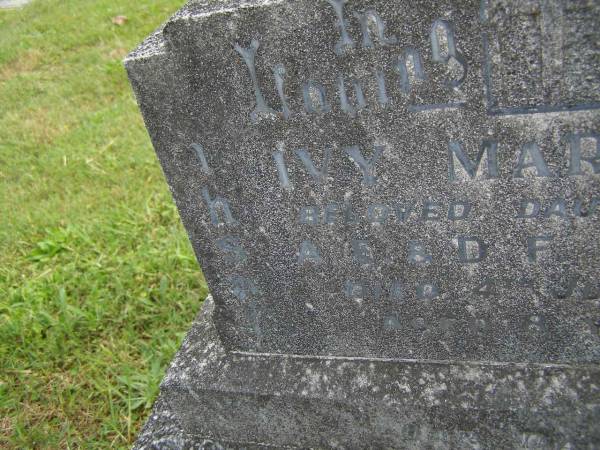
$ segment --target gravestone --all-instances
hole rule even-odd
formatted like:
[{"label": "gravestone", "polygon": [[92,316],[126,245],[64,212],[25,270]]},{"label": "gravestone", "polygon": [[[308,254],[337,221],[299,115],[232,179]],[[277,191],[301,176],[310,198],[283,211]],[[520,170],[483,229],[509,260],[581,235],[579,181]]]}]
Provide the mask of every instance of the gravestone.
[{"label": "gravestone", "polygon": [[126,66],[152,141],[211,293],[161,385],[161,396],[137,444],[138,448],[171,447],[502,448],[594,448],[600,445],[600,71],[600,3],[551,0],[456,0],[409,2],[374,0],[255,0],[188,3],[126,59]]}]

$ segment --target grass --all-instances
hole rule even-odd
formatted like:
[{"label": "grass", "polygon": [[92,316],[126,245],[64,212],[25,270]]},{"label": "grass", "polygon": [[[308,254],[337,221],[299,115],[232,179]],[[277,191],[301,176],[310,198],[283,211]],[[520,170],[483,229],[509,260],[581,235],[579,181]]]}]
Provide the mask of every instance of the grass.
[{"label": "grass", "polygon": [[[182,4],[183,0],[36,0],[22,10],[0,10],[0,448],[127,448],[132,444],[155,399],[163,373],[208,291],[163,178],[129,86],[121,61],[128,52]],[[121,27],[112,23],[111,17],[125,14],[129,21]]]}]

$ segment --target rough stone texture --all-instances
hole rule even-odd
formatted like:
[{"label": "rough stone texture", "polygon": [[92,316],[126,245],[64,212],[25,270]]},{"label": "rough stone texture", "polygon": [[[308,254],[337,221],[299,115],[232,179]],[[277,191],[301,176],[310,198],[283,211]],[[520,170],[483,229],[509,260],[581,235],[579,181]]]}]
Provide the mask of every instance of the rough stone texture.
[{"label": "rough stone texture", "polygon": [[191,1],[126,59],[126,66],[155,149],[214,298],[214,311],[196,324],[161,388],[169,410],[189,435],[245,445],[361,447],[441,445],[451,447],[594,447],[599,442],[591,424],[600,420],[598,405],[600,345],[600,117],[599,2],[483,0],[400,2],[393,1],[259,0],[255,1]]},{"label": "rough stone texture", "polygon": [[212,318],[214,303],[209,296],[200,316],[185,340],[162,386],[163,394],[137,444],[137,449],[186,448],[396,448],[417,449],[494,448],[561,449],[598,448],[600,444],[600,389],[598,385],[600,370],[597,366],[579,367],[539,364],[477,363],[430,361],[426,362],[336,357],[312,357],[258,354],[237,355],[225,350],[218,338]]}]

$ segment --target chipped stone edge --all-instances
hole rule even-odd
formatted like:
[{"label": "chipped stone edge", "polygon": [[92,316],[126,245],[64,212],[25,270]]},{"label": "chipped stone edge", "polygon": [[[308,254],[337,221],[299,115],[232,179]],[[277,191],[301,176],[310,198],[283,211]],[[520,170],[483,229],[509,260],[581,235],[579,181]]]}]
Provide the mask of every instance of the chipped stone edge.
[{"label": "chipped stone edge", "polygon": [[175,13],[164,23],[129,54],[125,58],[123,62],[125,66],[136,60],[148,59],[166,53],[166,40],[164,35],[164,31],[167,26],[181,22],[202,20],[210,16],[226,14],[232,13],[238,10],[253,8],[267,7],[284,3],[285,0],[247,0],[207,1],[206,0],[200,1],[191,0]]},{"label": "chipped stone edge", "polygon": [[266,7],[284,3],[285,0],[237,0],[215,1],[196,1],[192,0],[177,12],[168,22],[171,23],[182,20],[189,20],[200,19],[215,15],[225,14],[233,12],[237,10],[259,7]]}]

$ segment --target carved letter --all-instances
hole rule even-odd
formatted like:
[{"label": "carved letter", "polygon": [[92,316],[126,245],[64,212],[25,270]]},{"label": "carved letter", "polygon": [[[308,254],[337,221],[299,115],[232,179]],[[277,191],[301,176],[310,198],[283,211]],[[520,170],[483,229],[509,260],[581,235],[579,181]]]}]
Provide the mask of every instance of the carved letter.
[{"label": "carved letter", "polygon": [[[405,93],[409,93],[411,89],[411,78],[423,80],[426,80],[426,77],[423,66],[423,62],[419,50],[412,48],[406,48],[401,56],[399,56],[398,61],[395,67],[396,71],[400,74],[400,84],[401,90]],[[409,71],[409,64],[411,70]]]},{"label": "carved letter", "polygon": [[317,248],[312,242],[306,240],[301,243],[299,253],[299,257],[298,261],[300,265],[304,264],[306,262],[312,262],[316,264],[321,263],[322,259]]},{"label": "carved letter", "polygon": [[303,86],[303,97],[306,111],[309,113],[326,113],[331,111],[331,108],[327,101],[325,88],[321,85],[309,79]]},{"label": "carved letter", "polygon": [[[586,134],[572,134],[568,136],[570,147],[570,158],[569,175],[573,176],[584,174],[581,163],[582,161],[590,165],[594,175],[600,173],[600,136],[595,133],[588,133]],[[594,152],[590,157],[582,156],[582,150],[581,145],[583,139],[593,140]]]},{"label": "carved letter", "polygon": [[352,240],[352,244],[353,256],[354,262],[360,265],[372,265],[374,258],[371,249],[367,241],[361,240]]},{"label": "carved letter", "polygon": [[443,204],[435,202],[426,201],[423,208],[422,215],[422,219],[425,221],[439,221],[441,216],[440,210]]},{"label": "carved letter", "polygon": [[537,216],[540,210],[540,203],[536,200],[523,200],[520,205],[519,211],[517,217],[518,218],[533,218]]},{"label": "carved letter", "polygon": [[594,214],[597,208],[600,203],[600,198],[594,197],[591,200],[590,204],[586,211],[583,210],[582,199],[576,199],[574,207],[574,215],[577,217],[588,217]]},{"label": "carved letter", "polygon": [[354,146],[345,148],[345,152],[349,155],[350,159],[359,167],[363,175],[363,181],[365,185],[372,186],[376,184],[375,166],[383,153],[384,147],[375,145],[373,155],[368,161],[363,157],[358,146]]},{"label": "carved letter", "polygon": [[257,122],[261,114],[268,114],[266,115],[276,114],[276,111],[267,105],[259,85],[256,72],[255,57],[260,44],[257,40],[253,39],[249,48],[242,48],[239,44],[235,43],[235,49],[242,57],[248,68],[254,88],[256,103],[256,107],[250,115],[252,121]]},{"label": "carved letter", "polygon": [[330,5],[334,8],[337,18],[337,23],[340,29],[341,34],[341,38],[335,46],[335,53],[338,55],[343,55],[346,51],[346,50],[354,48],[354,42],[348,33],[347,28],[348,24],[344,17],[343,9],[345,4],[348,0],[327,0]]},{"label": "carved letter", "polygon": [[376,77],[378,88],[378,102],[380,106],[384,107],[388,104],[390,100],[387,94],[385,75],[383,71],[377,69],[376,73]]},{"label": "carved letter", "polygon": [[408,262],[418,265],[425,265],[431,263],[432,259],[432,256],[428,254],[424,245],[419,241],[409,241],[409,251]]},{"label": "carved letter", "polygon": [[[462,263],[476,263],[481,261],[487,256],[487,246],[484,242],[477,238],[468,236],[459,236],[458,239],[459,261]],[[473,250],[475,246],[477,250]]]},{"label": "carved letter", "polygon": [[329,203],[331,204],[327,204],[325,208],[324,219],[325,224],[329,224],[329,225],[337,223],[340,219],[340,205],[333,203]]},{"label": "carved letter", "polygon": [[359,20],[363,36],[362,43],[363,48],[372,48],[373,44],[369,28],[369,21],[371,20],[377,26],[377,33],[379,40],[382,45],[391,45],[396,44],[398,40],[396,36],[385,37],[385,23],[374,9],[370,9],[361,14],[356,12],[353,15]]},{"label": "carved letter", "polygon": [[421,284],[417,286],[416,291],[416,295],[419,300],[432,299],[438,296],[439,292],[437,286],[432,283],[427,282]]},{"label": "carved letter", "polygon": [[224,254],[224,258],[227,262],[232,263],[237,263],[244,264],[247,260],[247,254],[241,245],[239,237],[230,236],[226,236],[221,238],[216,241],[219,248]]},{"label": "carved letter", "polygon": [[[209,210],[212,224],[218,226],[225,224],[229,224],[229,225],[237,223],[232,214],[228,201],[218,196],[214,199],[211,199],[209,193],[208,189],[204,188],[202,190],[202,194]],[[221,220],[219,213],[219,209],[223,212],[224,220]]]},{"label": "carved letter", "polygon": [[275,161],[277,169],[279,179],[281,186],[285,189],[291,189],[292,187],[291,182],[290,184],[287,168],[285,163],[283,151],[277,151],[273,153],[273,157]]},{"label": "carved letter", "polygon": [[299,221],[301,224],[314,225],[318,225],[319,221],[319,208],[315,206],[309,206],[301,208],[299,217]]},{"label": "carved letter", "polygon": [[193,143],[192,147],[195,151],[197,156],[200,161],[202,170],[205,174],[209,174],[212,173],[208,165],[204,150],[201,144],[197,144]]},{"label": "carved letter", "polygon": [[[549,251],[548,243],[551,242],[552,238],[551,236],[535,236],[533,237],[528,237],[527,240],[528,254],[528,258],[530,262],[537,262],[538,256],[538,252],[545,251]],[[544,245],[537,245],[542,244]]]},{"label": "carved letter", "polygon": [[352,103],[348,96],[346,91],[344,78],[341,74],[338,79],[338,86],[339,90],[340,100],[341,109],[352,117],[355,117],[357,112],[367,106],[366,101],[364,97],[362,88],[360,84],[357,80],[352,80],[352,83],[354,90],[356,102],[356,106],[352,105]]},{"label": "carved letter", "polygon": [[301,160],[310,176],[314,179],[316,183],[320,184],[326,182],[328,173],[329,163],[331,155],[331,148],[327,147],[324,151],[324,154],[321,169],[320,171],[316,169],[312,160],[306,149],[299,149],[295,151],[296,154],[300,160]]},{"label": "carved letter", "polygon": [[465,154],[461,145],[458,141],[450,141],[448,145],[449,163],[449,181],[455,181],[460,180],[465,178],[457,176],[455,168],[455,162],[459,162],[469,177],[473,179],[480,173],[480,169],[484,154],[486,154],[487,170],[487,179],[498,178],[497,148],[497,142],[484,140],[481,145],[481,148],[474,163]]},{"label": "carved letter", "polygon": [[[452,58],[462,67],[463,72],[461,77],[457,80],[451,80],[449,83],[450,87],[455,88],[459,87],[465,81],[467,74],[467,63],[463,55],[457,51],[453,28],[451,23],[445,20],[439,19],[433,23],[430,35],[432,50],[433,61],[448,64]],[[441,36],[438,32],[443,33]]]},{"label": "carved letter", "polygon": [[552,203],[547,209],[545,213],[545,217],[550,217],[554,215],[558,217],[566,217],[566,208],[565,199],[560,198],[553,201]]},{"label": "carved letter", "polygon": [[[527,143],[522,147],[513,176],[516,178],[524,178],[523,170],[529,168],[535,167],[536,171],[536,177],[550,177],[552,176],[537,144],[533,143]],[[531,160],[527,162],[528,158]]]},{"label": "carved letter", "polygon": [[461,220],[467,218],[470,212],[471,208],[471,204],[467,202],[461,201],[457,201],[451,203],[449,207],[448,214],[448,218],[451,220]]},{"label": "carved letter", "polygon": [[390,288],[390,298],[393,300],[401,300],[404,298],[403,287],[401,281],[397,280],[393,280],[392,284]]},{"label": "carved letter", "polygon": [[414,204],[411,203],[406,205],[400,204],[396,204],[394,208],[396,216],[398,221],[403,222],[409,217],[414,208]]},{"label": "carved letter", "polygon": [[346,280],[344,287],[345,296],[350,299],[358,300],[364,298],[366,289],[363,283],[352,280]]},{"label": "carved letter", "polygon": [[291,113],[287,100],[284,93],[284,77],[286,73],[285,69],[283,65],[279,64],[273,68],[273,72],[276,84],[276,88],[282,105],[282,114],[286,120],[290,117]]},{"label": "carved letter", "polygon": [[243,276],[235,275],[228,278],[231,285],[231,290],[233,294],[236,298],[242,302],[246,301],[253,297],[256,297],[261,294],[256,284],[252,279]]},{"label": "carved letter", "polygon": [[389,207],[385,205],[381,204],[373,204],[368,207],[367,216],[368,221],[373,224],[384,224],[387,222],[390,211]]}]

